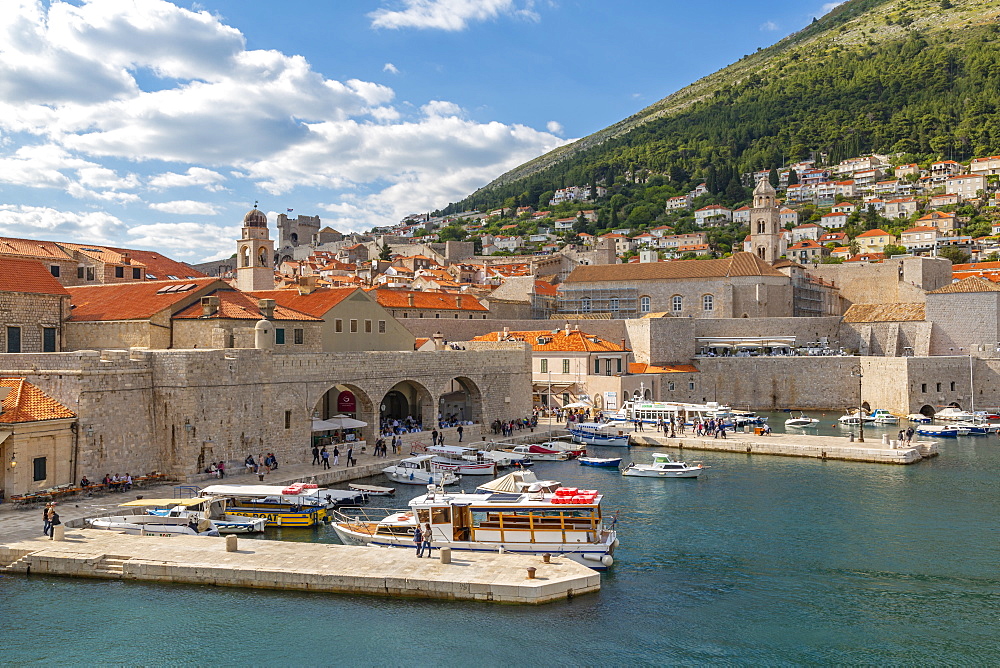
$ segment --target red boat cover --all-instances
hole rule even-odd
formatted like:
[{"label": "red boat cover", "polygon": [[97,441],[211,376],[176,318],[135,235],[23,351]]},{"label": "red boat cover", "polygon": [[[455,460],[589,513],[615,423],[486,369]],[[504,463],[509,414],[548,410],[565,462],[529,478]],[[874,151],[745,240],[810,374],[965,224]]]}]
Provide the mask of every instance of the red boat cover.
[{"label": "red boat cover", "polygon": [[529,453],[550,454],[558,454],[559,451],[552,449],[546,448],[542,446],[536,445],[531,445],[529,448]]}]

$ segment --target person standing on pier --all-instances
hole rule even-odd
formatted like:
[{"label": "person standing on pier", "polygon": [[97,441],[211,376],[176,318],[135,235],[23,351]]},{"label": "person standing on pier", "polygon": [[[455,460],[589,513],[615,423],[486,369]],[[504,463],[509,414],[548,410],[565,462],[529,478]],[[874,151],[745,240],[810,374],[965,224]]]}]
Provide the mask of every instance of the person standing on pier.
[{"label": "person standing on pier", "polygon": [[432,536],[432,531],[430,523],[425,523],[421,533],[422,537],[422,545],[421,554],[425,551],[428,558],[432,557],[432,548],[431,544]]},{"label": "person standing on pier", "polygon": [[463,434],[463,425],[458,425],[457,430],[458,438],[459,442],[462,442]]},{"label": "person standing on pier", "polygon": [[338,445],[334,445],[333,454],[333,460],[334,458],[333,465],[335,466],[339,464],[339,457],[340,453]]},{"label": "person standing on pier", "polygon": [[312,465],[316,465],[320,463],[320,450],[318,446],[314,444],[312,451],[313,456]]},{"label": "person standing on pier", "polygon": [[438,443],[439,433],[436,428],[431,432],[432,438],[432,445],[437,445]]},{"label": "person standing on pier", "polygon": [[912,438],[914,433],[914,429],[911,425],[910,427],[908,427],[905,433],[906,439],[907,444],[910,444],[912,442]]},{"label": "person standing on pier", "polygon": [[[325,470],[330,469],[329,454],[325,445],[319,453],[322,460],[322,468]],[[336,447],[335,449],[335,455],[336,453]]]},{"label": "person standing on pier", "polygon": [[346,454],[346,461],[345,466],[353,466],[356,462],[353,457],[353,446],[348,446]]},{"label": "person standing on pier", "polygon": [[419,524],[417,524],[414,529],[413,541],[415,545],[416,551],[416,555],[418,558],[422,557],[423,545],[421,528]]},{"label": "person standing on pier", "polygon": [[51,508],[52,504],[50,503],[46,503],[43,510],[43,535],[48,536],[51,528],[49,517],[49,512]]}]

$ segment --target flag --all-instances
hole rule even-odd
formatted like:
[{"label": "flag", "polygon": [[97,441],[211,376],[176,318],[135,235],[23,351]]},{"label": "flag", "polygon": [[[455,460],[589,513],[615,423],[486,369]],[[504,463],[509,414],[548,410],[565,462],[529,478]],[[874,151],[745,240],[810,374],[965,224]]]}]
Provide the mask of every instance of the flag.
[{"label": "flag", "polygon": [[293,209],[291,208],[287,208],[287,212],[293,212]]}]

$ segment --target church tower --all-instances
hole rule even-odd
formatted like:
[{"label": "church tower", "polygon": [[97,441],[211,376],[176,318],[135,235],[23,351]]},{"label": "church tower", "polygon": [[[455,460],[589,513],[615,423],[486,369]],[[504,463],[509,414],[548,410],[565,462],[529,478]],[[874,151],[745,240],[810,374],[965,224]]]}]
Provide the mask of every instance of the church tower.
[{"label": "church tower", "polygon": [[274,254],[274,243],[269,238],[267,216],[259,210],[255,207],[244,216],[241,239],[237,240],[237,267],[236,288],[242,291],[274,290],[274,270],[272,265]]},{"label": "church tower", "polygon": [[756,254],[759,258],[769,263],[773,263],[780,258],[781,252],[782,232],[780,222],[780,213],[774,188],[770,184],[766,177],[758,183],[753,194],[753,204],[750,214],[750,231],[752,252]]}]

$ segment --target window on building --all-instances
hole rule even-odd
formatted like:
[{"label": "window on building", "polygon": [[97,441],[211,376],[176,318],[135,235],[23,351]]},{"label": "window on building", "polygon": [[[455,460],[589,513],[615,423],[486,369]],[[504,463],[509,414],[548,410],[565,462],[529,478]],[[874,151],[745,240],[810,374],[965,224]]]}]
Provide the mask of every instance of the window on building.
[{"label": "window on building", "polygon": [[124,267],[120,266],[116,266],[115,269],[115,277],[118,278],[124,278]]},{"label": "window on building", "polygon": [[6,351],[9,353],[21,353],[21,328],[16,326],[8,326],[6,331],[7,339]]},{"label": "window on building", "polygon": [[43,352],[56,352],[56,328],[52,327],[43,327]]},{"label": "window on building", "polygon": [[134,279],[138,279],[142,278],[141,268],[133,268],[132,271],[132,278]]},{"label": "window on building", "polygon": [[382,334],[386,333],[386,321],[384,320],[379,320],[378,323],[378,333]]},{"label": "window on building", "polygon": [[568,359],[563,359],[562,362],[562,373],[565,374],[569,374],[570,372],[570,360]]},{"label": "window on building", "polygon": [[620,358],[616,358],[616,371],[620,373],[621,371],[622,373],[622,359]]},{"label": "window on building", "polygon": [[61,269],[59,265],[51,265],[50,268],[50,272],[53,277],[60,277],[60,269]]},{"label": "window on building", "polygon": [[936,390],[937,392],[941,392],[942,385],[939,381],[937,384],[936,382]]},{"label": "window on building", "polygon": [[570,403],[571,403],[570,395],[568,392],[564,392],[562,396],[564,406]]},{"label": "window on building", "polygon": [[408,312],[404,312],[403,314],[403,318],[408,318]]},{"label": "window on building", "polygon": [[688,386],[689,386],[689,390],[692,390],[692,392],[695,388],[695,384],[693,381],[689,381]]},{"label": "window on building", "polygon": [[86,281],[95,281],[95,271],[94,267],[86,267]]},{"label": "window on building", "polygon": [[291,411],[287,409],[284,413],[284,427],[286,430],[291,428]]},{"label": "window on building", "polygon": [[676,295],[671,298],[672,312],[681,312],[683,309],[683,299],[680,295]]},{"label": "window on building", "polygon": [[640,297],[640,313],[649,313],[651,304],[650,297],[646,296]]},{"label": "window on building", "polygon": [[285,328],[275,328],[275,344],[285,344]]},{"label": "window on building", "polygon": [[540,360],[540,372],[543,373],[547,373],[548,371],[548,359],[544,358]]},{"label": "window on building", "polygon": [[353,333],[357,333],[358,331],[358,320],[354,319],[350,319],[350,332]]},{"label": "window on building", "polygon": [[84,277],[84,267],[82,266],[78,266],[77,269],[77,278],[79,279],[83,279]]},{"label": "window on building", "polygon": [[581,311],[585,313],[591,312],[591,299],[588,297],[584,297],[582,301]]},{"label": "window on building", "polygon": [[435,318],[440,318],[440,313],[438,312],[439,313],[435,313]]},{"label": "window on building", "polygon": [[714,296],[710,294],[703,295],[703,311],[710,312],[714,310]]},{"label": "window on building", "polygon": [[926,383],[922,383],[921,386],[921,391],[922,393],[926,393],[927,391],[927,387]]},{"label": "window on building", "polygon": [[47,464],[46,457],[37,457],[33,459],[33,481],[38,482],[46,480],[47,476]]},{"label": "window on building", "polygon": [[372,320],[365,320],[365,332],[368,333],[372,333],[373,329],[373,325]]},{"label": "window on building", "polygon": [[610,299],[609,306],[610,311],[615,312],[619,311],[619,300],[616,296]]},{"label": "window on building", "polygon": [[343,320],[341,319],[335,319],[335,332],[338,333],[342,333],[343,331]]},{"label": "window on building", "polygon": [[669,382],[668,385],[668,391],[672,391],[671,392],[675,390],[675,383],[673,382]]},{"label": "window on building", "polygon": [[600,374],[600,359],[595,359],[594,362],[594,374]]},{"label": "window on building", "polygon": [[304,343],[304,329],[300,328],[293,329],[294,343],[299,345]]}]

